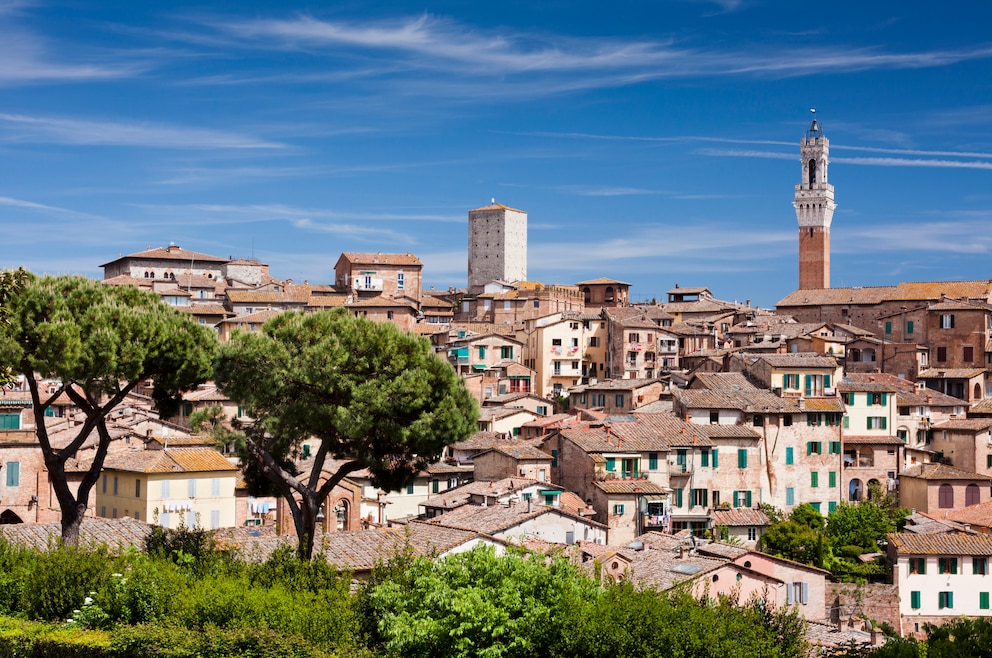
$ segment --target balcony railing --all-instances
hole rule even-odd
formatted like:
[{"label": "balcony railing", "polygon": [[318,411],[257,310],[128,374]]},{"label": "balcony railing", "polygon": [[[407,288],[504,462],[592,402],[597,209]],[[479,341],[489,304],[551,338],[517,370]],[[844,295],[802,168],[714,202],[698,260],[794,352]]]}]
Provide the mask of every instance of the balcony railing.
[{"label": "balcony railing", "polygon": [[675,462],[676,461],[669,461],[669,468],[670,476],[690,475],[692,472],[692,464]]}]

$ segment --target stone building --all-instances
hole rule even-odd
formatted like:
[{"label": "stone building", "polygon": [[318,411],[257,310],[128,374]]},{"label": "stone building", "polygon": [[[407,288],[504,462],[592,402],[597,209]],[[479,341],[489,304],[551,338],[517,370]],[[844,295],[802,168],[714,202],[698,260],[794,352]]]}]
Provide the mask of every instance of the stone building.
[{"label": "stone building", "polygon": [[799,226],[799,290],[830,288],[830,228],[835,207],[833,186],[828,183],[829,141],[823,133],[820,124],[814,117],[800,144],[802,175],[801,183],[795,186],[794,206]]},{"label": "stone building", "polygon": [[485,284],[494,281],[510,283],[527,280],[527,213],[492,201],[490,205],[470,210],[468,214],[468,284],[470,293],[480,291]]}]

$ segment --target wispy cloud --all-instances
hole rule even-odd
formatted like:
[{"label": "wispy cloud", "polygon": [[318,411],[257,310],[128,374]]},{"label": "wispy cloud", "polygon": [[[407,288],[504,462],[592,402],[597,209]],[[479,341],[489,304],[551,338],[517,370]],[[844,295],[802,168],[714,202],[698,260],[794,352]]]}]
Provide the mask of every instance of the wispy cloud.
[{"label": "wispy cloud", "polygon": [[3,196],[0,196],[0,206],[6,206],[28,210],[52,216],[62,216],[79,218],[98,219],[104,218],[88,213],[77,211],[71,209]]},{"label": "wispy cloud", "polygon": [[846,228],[839,240],[835,240],[834,247],[839,253],[871,253],[879,251],[916,252],[959,254],[983,254],[992,253],[992,235],[987,231],[992,218],[992,212],[985,212],[967,219],[956,219],[952,221],[937,221],[912,223],[912,230],[894,230],[891,225],[868,226],[862,225]]},{"label": "wispy cloud", "polygon": [[[831,163],[837,163],[872,166],[893,167],[918,167],[941,168],[972,169],[988,170],[992,169],[992,162],[977,160],[957,160],[918,158],[869,158],[831,157]],[[735,157],[792,160],[798,160],[797,154],[771,151],[724,149],[701,149],[696,152],[701,155],[720,157]],[[884,149],[876,150],[883,152],[898,153],[903,151]],[[961,154],[963,158],[967,155],[985,155],[983,154]],[[859,150],[871,151],[875,149],[864,148]],[[947,151],[946,155],[959,155]]]},{"label": "wispy cloud", "polygon": [[71,145],[101,145],[131,147],[148,147],[170,149],[275,149],[288,148],[284,144],[225,131],[147,123],[133,123],[110,121],[97,121],[0,113],[0,140],[9,142],[52,143]]}]

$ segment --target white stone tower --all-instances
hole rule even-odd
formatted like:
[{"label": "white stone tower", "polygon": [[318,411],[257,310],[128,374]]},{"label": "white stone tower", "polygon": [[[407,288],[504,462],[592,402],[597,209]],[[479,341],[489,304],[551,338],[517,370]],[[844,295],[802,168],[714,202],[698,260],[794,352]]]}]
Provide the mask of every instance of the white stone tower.
[{"label": "white stone tower", "polygon": [[527,280],[527,213],[497,203],[493,200],[493,204],[468,211],[468,284],[470,292],[479,292],[487,283],[497,280],[513,283]]},{"label": "white stone tower", "polygon": [[802,182],[795,186],[794,204],[799,227],[799,289],[822,289],[830,287],[830,227],[835,207],[833,186],[828,183],[828,163],[829,141],[824,135],[813,110],[814,117],[801,142]]}]

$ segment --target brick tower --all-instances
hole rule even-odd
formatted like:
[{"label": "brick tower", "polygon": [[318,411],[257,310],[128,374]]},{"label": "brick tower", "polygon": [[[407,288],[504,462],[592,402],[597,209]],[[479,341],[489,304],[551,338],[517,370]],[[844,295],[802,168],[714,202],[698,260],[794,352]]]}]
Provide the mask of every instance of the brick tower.
[{"label": "brick tower", "polygon": [[814,117],[801,142],[802,182],[795,186],[794,204],[799,227],[799,289],[821,289],[830,287],[830,227],[834,209],[834,187],[828,183],[828,159],[829,143],[816,119],[814,109]]}]

